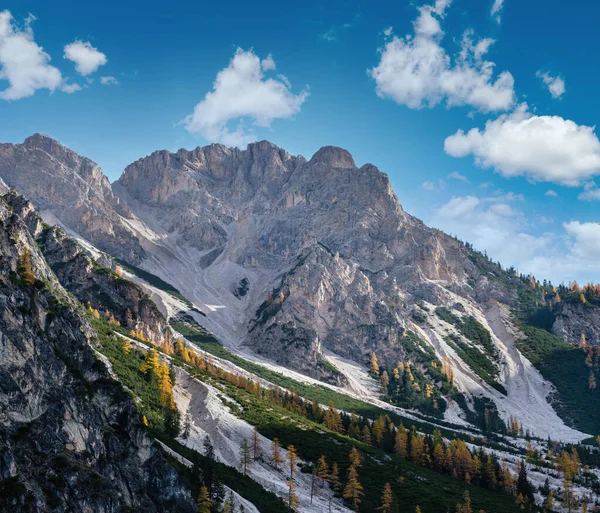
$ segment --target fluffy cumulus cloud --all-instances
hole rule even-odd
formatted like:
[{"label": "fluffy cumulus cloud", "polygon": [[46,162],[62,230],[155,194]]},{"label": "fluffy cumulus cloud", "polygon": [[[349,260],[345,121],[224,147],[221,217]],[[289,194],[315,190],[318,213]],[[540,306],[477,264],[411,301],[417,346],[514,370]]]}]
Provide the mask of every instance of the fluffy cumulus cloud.
[{"label": "fluffy cumulus cloud", "polygon": [[83,42],[78,40],[69,44],[64,47],[64,58],[69,60],[75,63],[76,71],[83,76],[86,76],[98,70],[100,66],[104,65],[108,62],[106,55],[93,46],[88,42]]},{"label": "fluffy cumulus cloud", "polygon": [[[184,127],[191,133],[199,134],[207,140],[233,146],[242,146],[257,139],[255,134],[247,131],[243,124],[245,118],[251,119],[254,125],[260,127],[270,127],[273,120],[290,118],[299,112],[309,93],[307,89],[296,95],[292,94],[288,79],[282,76],[274,78],[266,77],[264,73],[275,68],[274,60],[269,57],[261,62],[259,58],[252,50],[248,51],[238,49],[227,67],[217,74],[212,91],[208,92],[202,101],[196,105],[194,112],[183,120]],[[238,121],[236,129],[231,131],[228,124]]]},{"label": "fluffy cumulus cloud", "polygon": [[439,0],[433,5],[421,6],[417,17],[413,24],[415,34],[402,37],[394,36],[391,31],[386,31],[387,40],[382,50],[379,64],[368,72],[376,82],[376,93],[383,98],[388,98],[414,109],[435,106],[445,101],[447,106],[471,106],[483,112],[507,110],[514,104],[514,79],[507,70],[494,77],[495,63],[484,59],[494,40],[487,38],[475,40],[473,31],[469,30],[464,33],[461,42],[461,50],[452,58],[441,45],[444,34],[441,25],[451,0]]},{"label": "fluffy cumulus cloud", "polygon": [[[534,234],[534,224],[528,221],[524,214],[507,201],[507,195],[481,198],[473,196],[455,197],[436,210],[428,222],[432,225],[473,244],[478,249],[485,249],[490,257],[506,266],[513,266],[523,273],[533,272],[540,279],[547,278],[556,283],[571,281],[575,279],[582,282],[592,279],[596,281],[600,280],[600,272],[597,266],[597,255],[600,251],[600,224],[574,221],[563,224],[559,233],[545,232]],[[545,218],[538,218],[539,224],[548,226],[553,221]]]},{"label": "fluffy cumulus cloud", "polygon": [[536,74],[537,77],[541,79],[551,94],[554,99],[560,99],[566,91],[564,79],[558,76],[552,76],[546,72],[538,71]]},{"label": "fluffy cumulus cloud", "polygon": [[600,172],[600,142],[592,127],[578,125],[574,122],[558,116],[540,116],[530,113],[526,104],[522,104],[513,112],[488,121],[483,130],[474,128],[467,132],[460,130],[445,140],[444,148],[446,153],[454,157],[463,157],[473,155],[477,164],[485,168],[493,168],[506,177],[525,176],[534,181],[554,182],[570,186],[575,186]]},{"label": "fluffy cumulus cloud", "polygon": [[31,15],[26,19],[23,28],[17,26],[10,12],[5,10],[0,13],[0,80],[8,81],[8,86],[0,92],[0,99],[9,100],[15,100],[30,96],[40,89],[46,89],[52,92],[61,86],[63,81],[60,71],[49,64],[50,56],[35,42],[31,24],[36,19]]}]

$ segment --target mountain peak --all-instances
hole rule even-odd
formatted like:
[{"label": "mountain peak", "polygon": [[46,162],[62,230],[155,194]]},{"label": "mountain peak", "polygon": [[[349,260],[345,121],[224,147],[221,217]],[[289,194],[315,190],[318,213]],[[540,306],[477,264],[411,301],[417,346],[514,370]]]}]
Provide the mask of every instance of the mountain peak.
[{"label": "mountain peak", "polygon": [[59,141],[45,134],[39,133],[35,133],[28,137],[23,141],[23,145],[29,148],[36,147],[47,147],[52,145],[56,145],[63,146]]},{"label": "mountain peak", "polygon": [[310,160],[310,163],[322,163],[332,167],[343,168],[356,168],[355,163],[351,154],[346,150],[342,148],[333,146],[324,146],[316,152]]}]

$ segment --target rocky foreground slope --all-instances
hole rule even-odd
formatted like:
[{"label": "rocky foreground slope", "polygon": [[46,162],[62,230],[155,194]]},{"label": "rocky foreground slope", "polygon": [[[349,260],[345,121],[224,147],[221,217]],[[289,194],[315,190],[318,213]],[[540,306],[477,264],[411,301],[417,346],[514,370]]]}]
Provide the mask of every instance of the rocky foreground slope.
[{"label": "rocky foreground slope", "polygon": [[136,511],[195,511],[189,490],[180,483],[176,473],[149,438],[141,425],[132,400],[98,360],[92,348],[95,336],[79,305],[67,294],[46,262],[25,222],[3,199],[0,203],[0,334],[2,352],[0,368],[0,511],[115,512],[129,508]]}]

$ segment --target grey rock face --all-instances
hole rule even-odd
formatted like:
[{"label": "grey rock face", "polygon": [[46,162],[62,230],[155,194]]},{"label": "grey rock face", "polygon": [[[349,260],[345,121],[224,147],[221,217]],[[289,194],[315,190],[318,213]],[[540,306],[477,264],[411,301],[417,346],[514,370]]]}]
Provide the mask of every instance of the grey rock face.
[{"label": "grey rock face", "polygon": [[[138,216],[166,234],[174,248],[197,250],[196,272],[217,276],[225,266],[233,264],[243,278],[244,269],[268,277],[257,284],[250,281],[250,295],[243,315],[246,328],[245,343],[265,356],[318,377],[333,380],[319,365],[324,348],[363,362],[373,350],[397,360],[403,352],[397,338],[405,331],[412,301],[419,296],[435,303],[446,286],[467,297],[511,296],[507,290],[496,291],[497,284],[481,276],[481,272],[468,258],[469,251],[460,243],[403,212],[386,175],[370,164],[357,168],[350,154],[341,148],[323,147],[308,162],[302,156],[294,157],[266,141],[249,145],[246,151],[215,145],[174,154],[165,151],[157,152],[128,166],[113,190]],[[237,289],[240,277],[233,283],[222,282],[224,293]]]},{"label": "grey rock face", "polygon": [[143,258],[144,252],[131,232],[124,226],[122,218],[131,218],[132,214],[126,205],[114,196],[109,182],[96,163],[63,146],[55,140],[45,135],[36,134],[26,139],[22,144],[0,144],[0,175],[6,184],[31,200],[40,213],[49,210],[66,226],[77,232],[85,235],[91,242],[117,256],[135,262]]},{"label": "grey rock face", "polygon": [[109,268],[102,266],[89,255],[81,244],[64,233],[60,228],[44,226],[32,203],[12,190],[1,197],[23,221],[42,249],[43,256],[57,276],[62,286],[72,293],[84,304],[89,304],[101,312],[109,311],[127,330],[140,330],[146,338],[156,343],[161,343],[171,338],[166,320],[156,306],[139,286],[122,278]]},{"label": "grey rock face", "polygon": [[554,334],[566,340],[575,344],[580,344],[582,333],[588,343],[596,345],[600,344],[600,308],[590,307],[580,303],[575,304],[562,302],[559,306],[557,312],[555,321],[552,328]]},{"label": "grey rock face", "polygon": [[[77,305],[57,282],[22,219],[11,211],[5,201],[0,201],[0,351],[0,505],[1,511],[118,512],[127,507],[137,511],[195,511],[190,493],[178,480],[174,469],[167,464],[141,427],[131,399],[96,358],[91,345],[94,341],[93,331]],[[31,253],[32,271],[38,281],[32,286],[25,286],[18,276],[18,259],[26,250]]]}]

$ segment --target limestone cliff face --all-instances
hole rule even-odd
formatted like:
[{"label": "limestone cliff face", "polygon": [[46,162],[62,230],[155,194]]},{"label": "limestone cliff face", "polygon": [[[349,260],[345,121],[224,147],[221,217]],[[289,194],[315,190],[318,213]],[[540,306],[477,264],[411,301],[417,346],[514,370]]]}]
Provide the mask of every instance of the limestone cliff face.
[{"label": "limestone cliff face", "polygon": [[[93,350],[94,334],[80,308],[63,289],[38,248],[27,225],[4,201],[0,200],[0,395],[0,507],[1,511],[116,512],[128,509],[139,511],[194,511],[190,493],[178,480],[177,475],[148,437],[140,423],[131,399],[97,359]],[[18,270],[19,257],[27,252],[31,255],[31,269],[36,281],[32,286],[22,280]]]},{"label": "limestone cliff face", "polygon": [[0,175],[6,184],[32,200],[38,211],[43,214],[48,211],[64,225],[78,233],[84,233],[91,242],[115,255],[135,262],[143,258],[144,252],[137,240],[123,223],[122,218],[128,219],[133,216],[127,206],[114,196],[110,183],[97,164],[65,147],[50,137],[35,133],[21,144],[0,144]]},{"label": "limestone cliff face", "polygon": [[474,300],[487,300],[490,294],[511,301],[511,292],[482,276],[479,270],[469,259],[465,246],[407,214],[399,204],[387,176],[371,164],[357,168],[351,155],[341,148],[323,147],[308,161],[301,156],[294,157],[266,141],[249,145],[246,151],[215,145],[177,153],[157,152],[128,166],[119,181],[114,184],[114,191],[134,212],[161,233],[162,242],[186,255],[183,267],[189,272],[190,256],[201,284],[177,283],[189,294],[208,303],[206,282],[214,289],[218,279],[224,292],[234,290],[246,279],[249,291],[234,322],[243,323],[236,333],[249,346],[267,357],[321,378],[328,378],[320,364],[325,348],[362,362],[373,351],[399,359],[403,351],[397,339],[404,330],[416,297],[437,303],[447,287]]}]

